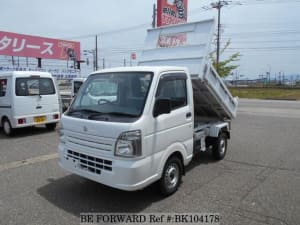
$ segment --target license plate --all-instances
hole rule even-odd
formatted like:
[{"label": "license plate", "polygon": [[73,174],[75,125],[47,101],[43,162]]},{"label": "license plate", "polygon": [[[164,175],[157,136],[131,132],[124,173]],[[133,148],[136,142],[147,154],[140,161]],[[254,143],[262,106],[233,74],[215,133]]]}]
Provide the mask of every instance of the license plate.
[{"label": "license plate", "polygon": [[39,117],[34,117],[34,123],[41,123],[46,122],[46,116],[37,116]]}]

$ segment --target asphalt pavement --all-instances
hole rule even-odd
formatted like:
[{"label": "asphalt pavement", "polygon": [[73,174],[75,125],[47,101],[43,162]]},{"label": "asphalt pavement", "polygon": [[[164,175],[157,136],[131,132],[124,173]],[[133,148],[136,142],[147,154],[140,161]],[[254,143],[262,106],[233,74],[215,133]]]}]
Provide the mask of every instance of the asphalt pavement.
[{"label": "asphalt pavement", "polygon": [[43,127],[25,129],[19,130],[15,137],[7,138],[0,130],[0,224],[80,224],[79,214],[86,212],[113,213],[117,212],[140,213],[219,213],[221,217],[221,224],[230,225],[261,225],[266,224],[275,225],[279,224],[292,225],[300,224],[300,102],[290,101],[269,101],[240,99],[238,115],[232,123],[232,131],[227,154],[224,160],[217,162],[212,159],[210,152],[199,153],[188,167],[179,190],[172,196],[165,198],[159,196],[156,185],[152,185],[143,190],[134,192],[127,192],[116,190],[63,171],[58,165],[57,153],[58,137],[57,132],[49,132]]}]

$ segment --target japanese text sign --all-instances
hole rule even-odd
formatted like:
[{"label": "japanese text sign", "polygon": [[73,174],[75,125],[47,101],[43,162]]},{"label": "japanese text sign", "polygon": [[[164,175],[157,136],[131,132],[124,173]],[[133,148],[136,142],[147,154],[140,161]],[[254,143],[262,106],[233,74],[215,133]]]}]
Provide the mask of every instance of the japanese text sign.
[{"label": "japanese text sign", "polygon": [[157,47],[159,48],[163,48],[176,47],[185,46],[187,43],[187,38],[186,33],[180,33],[176,34],[172,34],[160,35],[157,43]]},{"label": "japanese text sign", "polygon": [[49,59],[74,60],[80,61],[80,43],[78,42],[70,41],[48,38],[39,37],[35,36],[18,34],[16,33],[6,32],[0,31],[0,55],[7,55],[14,56],[29,57]]},{"label": "japanese text sign", "polygon": [[187,12],[188,0],[157,0],[157,27],[173,24],[184,23],[187,21]]}]

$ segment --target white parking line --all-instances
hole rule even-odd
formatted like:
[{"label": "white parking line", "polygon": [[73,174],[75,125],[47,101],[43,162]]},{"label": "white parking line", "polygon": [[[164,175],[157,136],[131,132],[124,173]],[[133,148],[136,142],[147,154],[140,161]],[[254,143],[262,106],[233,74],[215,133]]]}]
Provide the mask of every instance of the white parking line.
[{"label": "white parking line", "polygon": [[56,153],[52,154],[44,155],[27,159],[18,161],[11,162],[0,165],[0,173],[6,170],[12,169],[24,166],[29,165],[46,161],[53,159],[59,158],[58,157],[58,153]]}]

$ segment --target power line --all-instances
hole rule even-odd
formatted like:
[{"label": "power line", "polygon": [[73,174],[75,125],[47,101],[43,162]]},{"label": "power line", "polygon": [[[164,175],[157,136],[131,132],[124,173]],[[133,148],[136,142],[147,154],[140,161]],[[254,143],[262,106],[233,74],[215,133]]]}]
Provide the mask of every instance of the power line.
[{"label": "power line", "polygon": [[95,35],[101,36],[106,35],[117,33],[126,32],[131,30],[135,30],[143,28],[148,25],[151,25],[151,23],[143,23],[145,24],[141,24],[129,27],[118,29],[102,32],[94,34],[90,34],[77,36],[69,37],[64,37],[64,39],[81,39],[86,38],[95,37]]},{"label": "power line", "polygon": [[275,4],[281,4],[296,3],[300,3],[300,0],[286,0],[282,1],[278,0],[277,1],[272,0],[268,1],[264,0],[257,0],[255,1],[251,0],[251,2],[245,1],[241,1],[242,5],[246,5],[244,6],[251,5],[258,5]]},{"label": "power line", "polygon": [[[220,7],[227,6],[237,5],[242,6],[260,4],[268,4],[289,3],[300,3],[300,0],[293,0],[275,1],[269,0],[271,1],[262,0],[258,0],[254,3],[253,0],[250,1],[252,2],[242,1],[221,1],[219,0],[219,2],[211,3],[211,5],[209,6],[203,6],[199,8],[195,9],[189,11],[189,15],[193,15],[194,13],[198,13],[210,10],[217,8],[217,5],[215,5],[220,3]],[[116,33],[126,32],[131,30],[135,30],[143,28],[144,30],[147,25],[150,29],[151,25],[151,21],[146,23],[140,24],[124,28],[107,31],[102,32],[98,33],[82,35],[70,37],[63,37],[61,38],[68,39],[81,39],[93,37],[96,35],[102,36],[104,35],[108,35]]]}]

